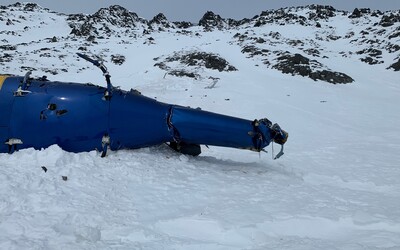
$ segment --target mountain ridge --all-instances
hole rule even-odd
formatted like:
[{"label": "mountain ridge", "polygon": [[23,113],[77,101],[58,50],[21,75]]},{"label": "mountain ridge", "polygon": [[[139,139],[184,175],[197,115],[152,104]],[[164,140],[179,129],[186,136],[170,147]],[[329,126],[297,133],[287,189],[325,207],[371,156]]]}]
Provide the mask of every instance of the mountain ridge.
[{"label": "mountain ridge", "polygon": [[[352,12],[338,10],[328,5],[311,5],[263,11],[258,15],[240,20],[225,18],[208,10],[197,24],[186,22],[170,22],[164,14],[160,13],[149,21],[119,5],[112,5],[106,8],[102,8],[93,14],[64,14],[55,12],[33,3],[16,3],[8,6],[0,6],[0,25],[5,28],[0,33],[1,42],[0,49],[3,54],[0,63],[4,65],[19,59],[25,64],[24,58],[29,57],[29,48],[33,44],[44,43],[64,43],[63,49],[72,46],[71,49],[87,51],[91,47],[107,43],[111,40],[122,39],[119,43],[131,44],[136,40],[144,40],[143,43],[148,45],[155,44],[154,34],[169,34],[173,36],[187,36],[201,38],[205,32],[213,32],[232,33],[231,38],[226,41],[227,44],[239,46],[242,53],[257,65],[261,63],[267,68],[280,71],[286,74],[297,75],[331,83],[350,83],[355,81],[348,72],[339,72],[322,62],[332,57],[356,58],[360,61],[372,66],[382,64],[388,70],[400,71],[400,10],[384,11],[357,8]],[[34,40],[29,33],[34,31],[39,32],[48,27],[63,27],[50,36]],[[35,50],[30,53],[40,53],[40,57],[57,57],[61,59],[67,56],[59,49],[50,49],[45,54]],[[168,68],[174,72],[179,71],[181,76],[198,75],[198,69],[187,70]],[[16,49],[24,46],[28,46],[24,56]],[[23,42],[17,43],[11,41],[13,36],[20,37]],[[61,70],[45,69],[47,73],[55,74]],[[24,64],[19,70],[33,67]],[[298,34],[297,30],[302,30],[305,34]],[[205,52],[200,50],[197,54]],[[110,58],[115,55],[108,54]],[[69,70],[65,68],[60,71]]]}]

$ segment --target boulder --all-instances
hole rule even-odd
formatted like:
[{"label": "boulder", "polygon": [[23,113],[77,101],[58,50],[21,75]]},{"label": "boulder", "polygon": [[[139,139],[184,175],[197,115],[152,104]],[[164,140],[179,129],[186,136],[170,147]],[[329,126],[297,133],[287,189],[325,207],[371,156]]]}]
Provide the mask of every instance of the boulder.
[{"label": "boulder", "polygon": [[390,15],[383,15],[379,24],[380,25],[384,27],[389,27],[394,25],[395,23],[400,22],[400,14],[396,14],[390,13]]},{"label": "boulder", "polygon": [[207,11],[199,21],[199,26],[203,26],[205,30],[209,31],[215,28],[220,29],[221,29],[228,25],[227,24],[225,20],[219,15],[215,14],[211,11]]},{"label": "boulder", "polygon": [[325,69],[323,69],[323,65],[315,60],[311,60],[299,54],[287,54],[277,58],[278,63],[273,66],[272,67],[286,74],[300,75],[304,77],[308,77],[314,80],[319,80],[324,81],[335,84],[339,83],[342,84],[346,83],[350,83],[354,81],[351,77],[343,73],[339,72],[332,71]]},{"label": "boulder", "polygon": [[400,71],[400,57],[399,59],[398,57],[397,62],[394,63],[387,68],[388,69],[393,69],[395,71]]}]

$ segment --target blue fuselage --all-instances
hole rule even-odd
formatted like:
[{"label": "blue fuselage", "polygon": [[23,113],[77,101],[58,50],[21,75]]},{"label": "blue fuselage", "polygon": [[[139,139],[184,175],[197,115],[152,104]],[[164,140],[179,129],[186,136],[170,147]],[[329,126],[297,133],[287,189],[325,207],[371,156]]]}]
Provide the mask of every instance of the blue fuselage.
[{"label": "blue fuselage", "polygon": [[30,80],[21,92],[17,90],[23,85],[24,77],[12,76],[0,76],[0,153],[12,150],[31,147],[39,149],[55,144],[67,151],[76,152],[89,151],[103,148],[106,142],[111,150],[126,148],[139,148],[173,141],[250,149],[258,151],[269,144],[272,139],[268,128],[262,132],[254,126],[252,121],[169,104],[162,103],[142,95],[136,91],[126,91],[113,88],[111,97],[105,96],[106,88],[89,84],[54,82],[43,80]]}]

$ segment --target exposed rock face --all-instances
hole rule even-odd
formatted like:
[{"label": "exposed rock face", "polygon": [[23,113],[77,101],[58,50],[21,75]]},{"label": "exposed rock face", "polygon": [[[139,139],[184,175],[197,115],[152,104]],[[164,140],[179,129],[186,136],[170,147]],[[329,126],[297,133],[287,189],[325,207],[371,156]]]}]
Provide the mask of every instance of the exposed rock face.
[{"label": "exposed rock face", "polygon": [[233,66],[229,64],[226,60],[218,55],[211,53],[201,52],[195,51],[197,52],[191,52],[175,53],[165,59],[165,62],[172,62],[176,61],[187,66],[198,66],[220,71],[236,71],[237,69]]},{"label": "exposed rock face", "polygon": [[367,15],[371,13],[371,10],[368,8],[360,8],[362,9],[355,8],[351,15],[347,16],[350,18],[359,18],[363,16]]},{"label": "exposed rock face", "polygon": [[180,21],[182,22],[173,22],[173,23],[176,27],[181,29],[185,29],[189,28],[193,26],[193,23],[184,21]]},{"label": "exposed rock face", "polygon": [[272,67],[286,74],[299,75],[310,78],[314,80],[319,80],[324,81],[335,84],[340,83],[350,83],[354,81],[351,77],[343,73],[332,71],[325,69],[320,69],[323,67],[322,64],[314,60],[311,60],[299,54],[293,54],[295,55],[287,54],[289,55],[284,55],[277,58],[278,63],[273,66]]},{"label": "exposed rock face", "polygon": [[[167,71],[168,74],[180,77],[187,77],[194,78],[198,79],[202,77],[200,73],[202,67],[208,68],[206,69],[216,70],[220,72],[224,71],[228,72],[237,70],[234,66],[230,65],[225,59],[216,54],[198,51],[182,51],[180,52],[176,52],[169,56],[164,56],[160,58],[154,58],[154,60],[158,62],[153,66],[156,66],[163,70]],[[178,61],[179,66],[175,65]]]},{"label": "exposed rock face", "polygon": [[158,24],[166,26],[164,27],[169,27],[170,25],[170,24],[167,19],[163,13],[160,13],[158,14],[149,21],[150,26],[152,24]]},{"label": "exposed rock face", "polygon": [[382,51],[378,49],[370,48],[359,51],[357,51],[356,54],[361,55],[365,55],[366,57],[359,59],[363,62],[370,64],[371,65],[384,63],[383,62],[382,60],[378,60],[382,58]]},{"label": "exposed rock face", "polygon": [[162,31],[173,28],[175,28],[175,24],[171,22],[169,22],[163,13],[159,13],[148,22],[148,26],[152,28],[151,29],[155,30]]},{"label": "exposed rock face", "polygon": [[136,13],[128,11],[128,10],[118,5],[113,5],[107,8],[102,8],[98,11],[92,15],[87,16],[81,15],[72,15],[67,19],[72,29],[71,34],[78,36],[98,36],[100,35],[105,36],[109,36],[119,32],[126,33],[126,32],[130,33],[135,28],[147,26],[147,21],[138,17]]},{"label": "exposed rock face", "polygon": [[333,7],[328,5],[314,5],[316,4],[308,6],[310,7],[308,8],[315,11],[315,13],[310,13],[309,18],[310,19],[328,19],[328,18],[336,16],[336,14],[337,10]]},{"label": "exposed rock face", "polygon": [[[264,40],[267,46],[263,43],[259,43],[260,39],[259,37],[254,37],[238,33],[233,36],[238,40],[238,42],[242,47],[242,52],[249,58],[253,58],[255,62],[259,61],[268,68],[276,69],[286,74],[298,75],[315,80],[319,80],[334,84],[341,83],[350,83],[354,81],[351,77],[346,74],[332,70],[315,59],[318,58],[326,58],[320,50],[314,41],[284,39],[280,33],[272,32],[264,36]],[[285,45],[302,50],[313,58],[313,60],[299,53],[291,53],[288,51],[283,51],[274,46],[284,47]],[[372,53],[379,54],[379,51],[366,51]],[[306,45],[309,49],[303,49]]]},{"label": "exposed rock face", "polygon": [[131,12],[124,8],[118,5],[113,5],[107,8],[102,8],[90,17],[90,21],[92,21],[95,23],[106,22],[111,24],[117,27],[125,27],[123,28],[135,27],[136,25],[140,20],[137,14],[133,12]]},{"label": "exposed rock face", "polygon": [[205,30],[212,30],[213,28],[222,29],[227,25],[224,19],[222,19],[220,15],[215,14],[211,11],[207,11],[199,21],[199,26],[203,26]]},{"label": "exposed rock face", "polygon": [[[203,66],[209,69],[217,70],[221,72],[222,71],[236,71],[237,69],[233,66],[229,64],[226,60],[219,56],[215,54],[203,52],[194,52],[184,55],[182,55],[179,60],[183,63],[187,64],[189,66]],[[173,58],[170,59],[174,60]]]},{"label": "exposed rock face", "polygon": [[398,58],[397,61],[398,62],[396,62],[391,65],[390,66],[388,69],[393,69],[395,71],[400,71],[400,58]]},{"label": "exposed rock face", "polygon": [[[16,2],[16,3],[8,5],[9,6],[1,6],[0,4],[0,10],[15,11],[34,12],[50,12],[50,10],[46,8],[44,8],[40,6],[35,3],[30,3],[28,2],[24,3]],[[22,17],[21,15],[20,17]],[[1,17],[0,19],[1,21]]]},{"label": "exposed rock face", "polygon": [[87,16],[83,14],[69,14],[67,18],[67,20],[70,24],[70,25],[74,22],[82,22],[86,20],[87,18]]},{"label": "exposed rock face", "polygon": [[33,3],[26,3],[24,7],[24,10],[27,11],[36,11],[34,10],[39,9],[39,6],[37,4]]},{"label": "exposed rock face", "polygon": [[346,74],[339,72],[324,70],[320,71],[318,71],[311,73],[310,78],[314,80],[319,80],[324,81],[335,84],[345,84],[354,82],[354,79],[349,76]]},{"label": "exposed rock face", "polygon": [[258,18],[255,19],[254,27],[260,27],[264,25],[275,23],[278,23],[283,25],[291,23],[300,23],[301,25],[305,25],[307,20],[306,16],[301,16],[296,14],[288,13],[283,9],[280,9],[276,11],[263,11]]},{"label": "exposed rock face", "polygon": [[0,50],[7,51],[12,51],[17,49],[18,48],[14,45],[7,44],[5,45],[0,45]]},{"label": "exposed rock face", "polygon": [[0,57],[0,63],[7,62],[11,62],[13,58],[13,56],[11,54],[7,53],[3,53]]},{"label": "exposed rock face", "polygon": [[392,26],[396,23],[400,22],[400,13],[394,14],[395,13],[391,13],[388,15],[384,15],[381,20],[379,24],[380,25],[384,27],[388,27]]},{"label": "exposed rock face", "polygon": [[[303,7],[296,7],[277,9],[279,10],[264,11],[258,16],[257,16],[252,19],[252,23],[254,23],[254,27],[258,27],[269,24],[274,24],[284,25],[291,24],[299,24],[305,26],[312,26],[321,27],[320,20],[326,20],[337,15],[341,15],[347,12],[337,10],[331,6],[327,5],[317,5],[316,4]],[[299,14],[299,10],[307,9],[306,15],[305,13]]]},{"label": "exposed rock face", "polygon": [[118,54],[114,55],[111,55],[111,60],[114,64],[118,65],[122,65],[125,61],[125,56]]},{"label": "exposed rock face", "polygon": [[201,77],[200,75],[192,72],[187,71],[183,69],[179,69],[181,70],[171,70],[167,73],[170,75],[176,76],[179,77],[186,77],[198,79]]},{"label": "exposed rock face", "polygon": [[364,58],[359,59],[363,62],[367,63],[371,65],[380,64],[384,62],[379,60],[378,60],[368,56]]},{"label": "exposed rock face", "polygon": [[253,57],[259,55],[267,56],[270,51],[266,49],[261,49],[253,45],[248,45],[244,47],[241,52],[247,54],[249,54],[249,57]]},{"label": "exposed rock face", "polygon": [[321,54],[319,50],[314,48],[310,48],[303,51],[309,55],[316,57],[320,57],[320,53]]},{"label": "exposed rock face", "polygon": [[361,11],[357,8],[355,8],[353,12],[349,17],[350,18],[357,18],[361,17]]},{"label": "exposed rock face", "polygon": [[[84,15],[80,14],[70,15],[67,19],[71,28],[71,34],[78,36],[95,36],[108,37],[113,35],[118,36],[124,35],[134,36],[138,33],[148,34],[151,30],[164,31],[171,28],[175,28],[175,24],[168,21],[164,14],[160,13],[149,21],[139,17],[136,13],[128,11],[128,10],[118,5],[113,5],[107,8],[102,8],[92,15]],[[189,23],[183,23],[188,27],[190,27]]]},{"label": "exposed rock face", "polygon": [[24,11],[28,11],[30,12],[42,9],[44,9],[34,3],[28,3],[30,2],[24,3],[17,2],[14,4],[12,4],[7,7],[13,8],[20,9]]}]

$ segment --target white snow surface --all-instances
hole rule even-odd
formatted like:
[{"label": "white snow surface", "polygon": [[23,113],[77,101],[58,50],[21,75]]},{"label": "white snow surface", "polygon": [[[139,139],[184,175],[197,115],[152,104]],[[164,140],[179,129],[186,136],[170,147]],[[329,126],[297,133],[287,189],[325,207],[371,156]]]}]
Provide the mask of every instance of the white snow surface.
[{"label": "white snow surface", "polygon": [[[88,53],[104,56],[114,84],[128,90],[134,88],[160,101],[193,107],[248,119],[267,117],[290,133],[284,156],[278,160],[272,160],[272,147],[268,147],[269,154],[219,147],[202,147],[202,155],[195,157],[182,155],[163,145],[140,149],[109,152],[107,157],[101,158],[99,152],[69,153],[55,145],[43,150],[24,149],[12,154],[0,154],[0,249],[361,249],[400,249],[400,73],[385,69],[388,64],[366,65],[354,56],[342,57],[337,53],[350,47],[342,41],[318,41],[328,58],[318,60],[333,69],[350,75],[356,82],[344,85],[335,85],[298,76],[285,75],[276,70],[265,67],[258,58],[246,58],[240,47],[232,37],[242,29],[204,32],[198,26],[189,30],[201,36],[164,31],[132,38],[110,37],[87,47]],[[69,39],[67,23],[60,23],[64,16],[50,12],[38,12],[26,21],[36,23],[24,33],[22,24],[17,24],[20,35],[15,37],[2,33],[0,37],[12,44],[31,43],[16,49],[25,56],[2,65],[0,69],[8,73],[25,74],[21,65],[37,68],[33,75],[42,76],[44,67],[67,70],[49,78],[53,80],[102,84],[104,80],[101,72],[73,54],[85,42],[83,38]],[[154,65],[153,58],[191,50],[217,53],[239,70],[231,72],[220,72],[203,68],[195,69],[203,77],[199,79],[173,77]],[[292,39],[306,39],[320,32],[311,27],[271,25],[251,29],[251,33],[259,36],[275,30]],[[351,20],[338,16],[336,21],[340,26],[336,32],[343,34],[360,26],[351,26]],[[32,52],[44,47],[50,47],[63,57],[44,58]],[[110,54],[122,54],[127,60],[120,66],[109,61]],[[56,44],[42,39],[55,35],[60,39]],[[218,81],[211,89],[209,76],[218,77]],[[394,55],[384,53],[382,57],[393,60]],[[0,23],[1,29],[13,29]],[[281,50],[292,49],[283,44]],[[275,145],[276,154],[280,145]],[[155,39],[149,43],[149,36]]]}]

